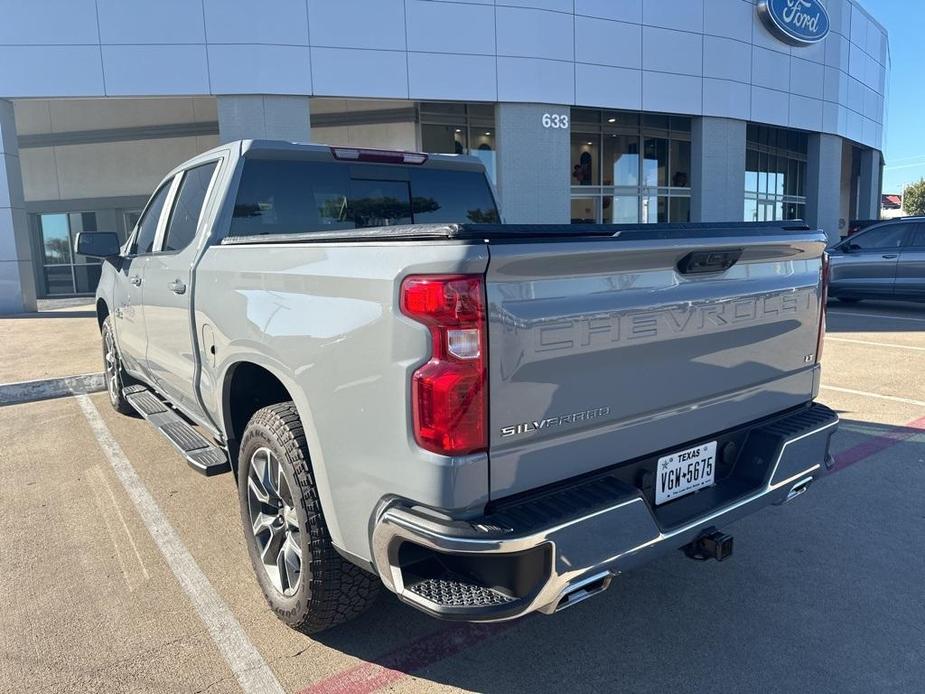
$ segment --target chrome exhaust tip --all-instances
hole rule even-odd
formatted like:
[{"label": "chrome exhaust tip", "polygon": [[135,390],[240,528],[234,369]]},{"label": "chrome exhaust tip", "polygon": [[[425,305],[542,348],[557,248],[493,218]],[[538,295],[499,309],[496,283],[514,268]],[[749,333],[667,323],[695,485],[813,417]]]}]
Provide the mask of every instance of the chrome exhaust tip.
[{"label": "chrome exhaust tip", "polygon": [[554,612],[559,612],[575,605],[587,599],[608,589],[613,579],[614,575],[611,571],[605,571],[581,580],[571,585],[565,592],[556,605]]},{"label": "chrome exhaust tip", "polygon": [[807,477],[795,483],[790,489],[785,499],[784,503],[789,503],[806,492],[814,479],[813,477]]}]

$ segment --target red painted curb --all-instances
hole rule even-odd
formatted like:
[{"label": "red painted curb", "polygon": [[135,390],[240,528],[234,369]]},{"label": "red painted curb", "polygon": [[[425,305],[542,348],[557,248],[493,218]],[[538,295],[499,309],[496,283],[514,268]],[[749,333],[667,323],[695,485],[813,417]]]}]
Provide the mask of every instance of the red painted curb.
[{"label": "red painted curb", "polygon": [[505,622],[493,624],[458,623],[412,641],[389,653],[374,662],[365,662],[320,681],[302,690],[298,694],[366,694],[377,690],[395,681],[475,646],[510,629],[515,623]]},{"label": "red painted curb", "polygon": [[925,431],[925,416],[903,425],[903,429],[886,435],[873,436],[850,448],[838,454],[832,472],[836,472],[905,441]]}]

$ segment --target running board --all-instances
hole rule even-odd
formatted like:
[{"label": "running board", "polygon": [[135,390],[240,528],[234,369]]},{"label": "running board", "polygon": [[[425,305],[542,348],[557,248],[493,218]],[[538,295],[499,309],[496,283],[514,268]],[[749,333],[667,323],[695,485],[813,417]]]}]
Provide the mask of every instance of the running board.
[{"label": "running board", "polygon": [[227,472],[231,469],[225,452],[207,440],[150,390],[142,385],[133,385],[123,389],[123,394],[132,407],[146,420],[151,424],[175,446],[194,470],[206,476],[210,476]]}]

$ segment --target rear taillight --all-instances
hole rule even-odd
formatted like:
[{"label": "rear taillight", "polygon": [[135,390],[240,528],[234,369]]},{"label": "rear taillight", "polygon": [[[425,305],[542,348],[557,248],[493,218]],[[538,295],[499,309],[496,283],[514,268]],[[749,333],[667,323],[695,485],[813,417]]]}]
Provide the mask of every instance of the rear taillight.
[{"label": "rear taillight", "polygon": [[817,365],[821,360],[826,330],[826,311],[830,269],[829,266],[829,257],[827,253],[823,252],[821,266],[821,300],[819,314],[819,326],[815,359]]},{"label": "rear taillight", "polygon": [[428,327],[432,337],[432,352],[430,360],[414,372],[411,385],[413,424],[415,439],[422,448],[445,455],[461,455],[487,450],[486,317],[484,283],[480,275],[425,275],[406,277],[401,286],[401,309],[404,314]]}]

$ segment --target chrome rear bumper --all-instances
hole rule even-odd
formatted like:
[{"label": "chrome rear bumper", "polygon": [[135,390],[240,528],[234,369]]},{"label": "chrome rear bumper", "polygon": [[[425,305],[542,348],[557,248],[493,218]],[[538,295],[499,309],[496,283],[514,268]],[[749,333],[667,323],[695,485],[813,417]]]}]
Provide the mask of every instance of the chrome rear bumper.
[{"label": "chrome rear bumper", "polygon": [[501,621],[537,611],[549,614],[569,606],[606,589],[614,576],[651,561],[657,555],[688,544],[708,529],[723,526],[768,505],[783,503],[803,493],[811,482],[827,473],[831,460],[828,454],[829,440],[839,421],[835,413],[819,404],[755,429],[749,433],[749,449],[741,453],[749,460],[766,460],[760,482],[737,498],[670,528],[663,528],[649,499],[640,491],[606,475],[551,492],[474,520],[449,520],[432,511],[414,507],[399,498],[384,502],[376,515],[371,538],[374,563],[384,584],[404,601],[436,617],[474,621]]}]

